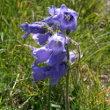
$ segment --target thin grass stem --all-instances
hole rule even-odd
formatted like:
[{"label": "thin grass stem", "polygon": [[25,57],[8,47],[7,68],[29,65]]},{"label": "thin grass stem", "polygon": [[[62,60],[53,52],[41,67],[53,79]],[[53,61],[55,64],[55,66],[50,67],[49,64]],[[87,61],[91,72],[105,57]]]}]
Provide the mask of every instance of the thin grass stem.
[{"label": "thin grass stem", "polygon": [[50,110],[50,106],[51,96],[51,87],[50,82],[49,80],[49,84],[48,93],[48,110]]}]

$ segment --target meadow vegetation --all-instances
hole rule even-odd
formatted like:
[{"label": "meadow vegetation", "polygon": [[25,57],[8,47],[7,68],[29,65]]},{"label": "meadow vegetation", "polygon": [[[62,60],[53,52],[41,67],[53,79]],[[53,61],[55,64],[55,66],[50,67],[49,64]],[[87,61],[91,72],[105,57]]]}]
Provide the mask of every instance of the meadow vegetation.
[{"label": "meadow vegetation", "polygon": [[[33,81],[32,76],[31,66],[34,61],[34,59],[31,54],[30,49],[23,44],[30,44],[37,47],[36,42],[29,36],[25,42],[22,38],[22,36],[25,32],[20,29],[20,24],[26,22],[31,23],[35,21],[39,21],[49,16],[47,8],[54,4],[58,7],[63,4],[79,13],[78,20],[78,29],[70,34],[69,37],[75,41],[80,43],[81,52],[83,56],[80,61],[73,64],[71,64],[70,75],[70,83],[69,92],[70,104],[71,110],[110,110],[110,17],[108,13],[104,11],[105,7],[105,0],[0,0],[0,110],[48,110],[48,87],[49,89],[48,79],[39,82],[35,84]],[[56,85],[51,88],[51,110],[64,110],[65,100],[65,77],[63,77],[60,82],[61,85]],[[77,49],[77,46],[71,43],[70,50]]]}]

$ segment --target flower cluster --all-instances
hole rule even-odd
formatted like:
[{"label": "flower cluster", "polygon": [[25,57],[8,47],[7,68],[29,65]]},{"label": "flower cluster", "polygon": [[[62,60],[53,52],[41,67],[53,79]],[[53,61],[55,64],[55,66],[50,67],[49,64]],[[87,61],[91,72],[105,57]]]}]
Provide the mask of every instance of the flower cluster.
[{"label": "flower cluster", "polygon": [[[27,33],[23,36],[24,40],[30,33],[32,36],[32,38],[36,40],[38,45],[42,46],[39,48],[30,47],[32,48],[32,54],[35,58],[35,61],[33,65],[32,64],[32,69],[33,77],[35,82],[39,80],[44,80],[42,79],[50,78],[50,84],[53,85],[55,84],[66,74],[68,66],[67,64],[68,60],[67,55],[67,50],[66,48],[69,44],[70,39],[63,34],[64,33],[58,32],[54,33],[53,30],[58,30],[62,31],[66,30],[66,33],[69,34],[72,30],[76,30],[77,24],[77,17],[78,13],[73,10],[69,9],[63,4],[60,8],[56,8],[54,5],[52,8],[48,7],[48,12],[49,10],[50,17],[38,22],[34,22],[31,24],[25,23],[20,25],[20,27]],[[75,55],[74,53],[70,53],[70,62],[73,62],[75,59]],[[47,66],[40,66],[41,63],[45,64]]]}]

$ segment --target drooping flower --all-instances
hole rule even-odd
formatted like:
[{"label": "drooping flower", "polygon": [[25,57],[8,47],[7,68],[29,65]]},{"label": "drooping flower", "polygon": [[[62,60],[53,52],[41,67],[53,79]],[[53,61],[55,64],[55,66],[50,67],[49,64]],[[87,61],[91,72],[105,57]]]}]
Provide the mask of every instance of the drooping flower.
[{"label": "drooping flower", "polygon": [[56,34],[50,37],[47,44],[44,46],[40,48],[33,48],[32,51],[32,55],[37,58],[36,63],[36,64],[43,61],[47,61],[50,65],[55,64],[61,62],[66,55],[66,49],[65,48],[66,40],[64,35],[59,33],[56,33]]},{"label": "drooping flower", "polygon": [[76,30],[77,26],[77,19],[78,13],[73,10],[70,9],[65,6],[67,5],[62,4],[60,8],[56,8],[54,5],[51,9],[49,6],[48,10],[51,16],[51,17],[48,18],[43,20],[43,22],[45,22],[49,25],[53,25],[54,27],[59,26],[59,29],[62,31],[66,30],[66,31],[68,35],[71,31],[72,30]]},{"label": "drooping flower", "polygon": [[[66,51],[65,46],[66,42],[66,38],[63,34],[59,33],[56,33],[56,34],[50,37],[47,44],[46,45],[42,47],[37,49],[38,48],[33,48],[32,53],[33,55],[36,59],[32,67],[33,77],[34,77],[34,81],[42,80],[48,78],[50,78],[51,82],[50,80],[51,85],[53,85],[57,83],[60,79],[60,78],[66,74],[67,66],[67,65],[64,59],[65,59],[66,55]],[[47,66],[41,67],[38,66],[38,65],[40,62],[47,63]]]},{"label": "drooping flower", "polygon": [[45,33],[47,30],[45,27],[44,29],[45,25],[45,24],[41,22],[37,22],[32,24],[25,23],[20,25],[21,28],[25,31],[26,31],[26,35],[25,33],[23,37],[25,39],[30,33],[33,34],[41,33]]},{"label": "drooping flower", "polygon": [[52,66],[47,66],[41,67],[33,65],[32,68],[33,77],[35,82],[40,81],[38,80],[43,80],[49,78],[50,78],[50,84],[53,85],[57,83],[58,83],[59,80],[66,74],[67,68],[67,64],[65,63],[63,63],[59,65],[59,69],[57,70],[55,66],[50,67]]}]

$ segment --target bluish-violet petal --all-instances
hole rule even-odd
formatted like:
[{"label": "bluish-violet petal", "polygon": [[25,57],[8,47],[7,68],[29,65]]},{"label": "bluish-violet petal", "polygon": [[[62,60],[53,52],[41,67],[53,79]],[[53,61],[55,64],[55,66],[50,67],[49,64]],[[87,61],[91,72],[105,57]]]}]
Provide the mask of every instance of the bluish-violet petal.
[{"label": "bluish-violet petal", "polygon": [[67,68],[68,68],[66,63],[62,63],[64,64],[61,64],[59,69],[60,77],[61,78],[66,74],[67,70]]},{"label": "bluish-violet petal", "polygon": [[62,22],[60,26],[60,31],[62,31],[66,30],[66,33],[69,34],[73,31],[71,30],[76,30],[77,29],[77,25],[72,23],[71,21],[71,24],[66,23]]},{"label": "bluish-violet petal", "polygon": [[41,62],[47,60],[48,60],[48,59],[50,56],[52,52],[53,51],[44,47],[40,47],[42,48],[34,49],[33,48],[32,53],[34,57],[37,57],[37,61],[35,62]]},{"label": "bluish-violet petal", "polygon": [[67,56],[65,56],[65,59],[64,57],[63,62],[67,63]]},{"label": "bluish-violet petal", "polygon": [[59,73],[58,75],[59,69],[57,72],[56,66],[52,66],[50,70],[51,71],[48,71],[50,75],[50,78],[59,79]]},{"label": "bluish-violet petal", "polygon": [[48,37],[50,36],[43,34],[33,34],[32,37],[34,40],[37,40],[37,44],[39,45],[43,45],[48,41]]},{"label": "bluish-violet petal", "polygon": [[51,49],[57,53],[61,51],[65,51],[65,48],[63,44],[61,43],[63,42],[57,41],[52,40],[52,41],[47,44],[46,47],[50,49]]},{"label": "bluish-violet petal", "polygon": [[48,38],[52,35],[50,34],[52,33],[48,32],[44,34],[33,34],[32,37],[34,40],[37,40],[37,44],[40,45],[44,45],[48,40]]},{"label": "bluish-violet petal", "polygon": [[44,22],[48,24],[50,26],[54,23],[53,18],[52,16],[47,18],[41,21]]},{"label": "bluish-violet petal", "polygon": [[59,80],[66,74],[67,70],[67,64],[63,63],[64,64],[59,65],[59,70],[56,70],[55,66],[53,69],[52,68],[50,72],[51,72],[50,76],[51,82],[50,80],[51,85],[53,85],[57,83],[58,83]]},{"label": "bluish-violet petal", "polygon": [[74,30],[78,29],[77,28],[77,18],[75,18],[74,21],[72,28]]},{"label": "bluish-violet petal", "polygon": [[66,11],[68,10],[68,9],[65,4],[62,4],[60,8],[60,12],[61,14]]},{"label": "bluish-violet petal", "polygon": [[[63,21],[65,22],[61,22],[60,26],[60,30],[63,31],[68,29],[72,30],[76,30],[77,28],[76,23],[75,25],[74,21],[69,22],[69,23],[64,21],[65,20],[61,20]],[[67,32],[70,33],[72,31]]]},{"label": "bluish-violet petal", "polygon": [[63,16],[63,17],[60,27],[61,25],[60,30],[62,31],[67,29],[76,30],[77,28],[77,17],[74,13],[66,12],[65,12]]},{"label": "bluish-violet petal", "polygon": [[54,5],[52,5],[52,8],[48,7],[49,14],[52,16],[57,15],[62,12],[67,11],[67,8],[65,4],[62,4],[60,8],[56,8],[56,6]]},{"label": "bluish-violet petal", "polygon": [[[72,14],[68,12],[65,12],[62,16],[61,14],[60,20],[61,24],[60,22],[60,30],[63,31],[67,29],[70,29],[75,30],[76,28],[76,24],[74,16],[70,15]],[[64,14],[67,13],[66,15]],[[66,18],[66,16],[67,16],[67,17]]]},{"label": "bluish-violet petal", "polygon": [[44,24],[42,25],[36,23],[32,24],[23,23],[25,24],[21,24],[20,26],[24,31],[36,34],[37,33],[43,33],[47,31],[43,28]]},{"label": "bluish-violet petal", "polygon": [[27,32],[24,36],[23,38],[26,38],[30,33],[35,34],[40,33],[44,33],[48,30],[45,28],[44,29],[44,25],[46,25],[41,22],[39,22],[37,23],[29,24],[25,23],[20,25],[20,26],[23,30]]},{"label": "bluish-violet petal", "polygon": [[[56,35],[61,37],[59,40],[63,42],[65,44],[69,44],[70,42],[70,38],[66,37],[65,35],[61,33],[56,33],[58,34]],[[58,38],[58,37],[57,36],[57,38]]]},{"label": "bluish-violet petal", "polygon": [[49,71],[51,67],[47,66],[44,67],[32,66],[32,69],[34,81],[36,81],[46,79],[50,77],[49,73],[47,72]]},{"label": "bluish-violet petal", "polygon": [[72,27],[71,28],[72,30],[76,30],[77,28],[77,18],[78,16],[74,13],[70,14],[75,18],[71,21],[72,23]]},{"label": "bluish-violet petal", "polygon": [[57,17],[53,16],[54,17],[50,16],[52,17],[47,18],[41,21],[47,23],[48,25],[53,27],[54,30],[59,29],[60,23],[60,21],[55,18]]},{"label": "bluish-violet petal", "polygon": [[38,40],[38,44],[40,45],[44,45],[48,40],[48,38],[52,35],[50,34],[52,33],[48,32],[44,34],[40,34],[37,36]]},{"label": "bluish-violet petal", "polygon": [[54,50],[52,51],[56,51],[56,53],[61,51],[65,52],[63,51],[67,51],[65,49],[66,37],[63,37],[63,34],[57,33],[53,35],[53,36],[49,38],[48,43],[46,46],[48,48]]},{"label": "bluish-violet petal", "polygon": [[52,16],[57,15],[60,13],[60,8],[56,8],[56,6],[54,5],[52,5],[52,8],[48,7],[49,14]]},{"label": "bluish-violet petal", "polygon": [[45,33],[47,30],[44,28],[42,27],[45,25],[41,26],[38,24],[28,24],[28,30],[27,31],[34,34],[41,33]]},{"label": "bluish-violet petal", "polygon": [[52,8],[48,7],[49,14],[52,16],[56,14],[56,6],[54,5],[52,5]]},{"label": "bluish-violet petal", "polygon": [[59,29],[60,23],[58,15],[53,15],[55,16],[51,16],[41,21],[46,23],[50,26],[52,26],[54,30]]},{"label": "bluish-violet petal", "polygon": [[52,53],[49,59],[48,60],[48,64],[51,66],[57,65],[56,66],[62,63],[66,55],[66,52],[64,52],[54,53],[56,52]]},{"label": "bluish-violet petal", "polygon": [[37,24],[39,28],[40,26],[41,28],[45,26],[46,25],[42,22],[32,22],[32,24]]}]

